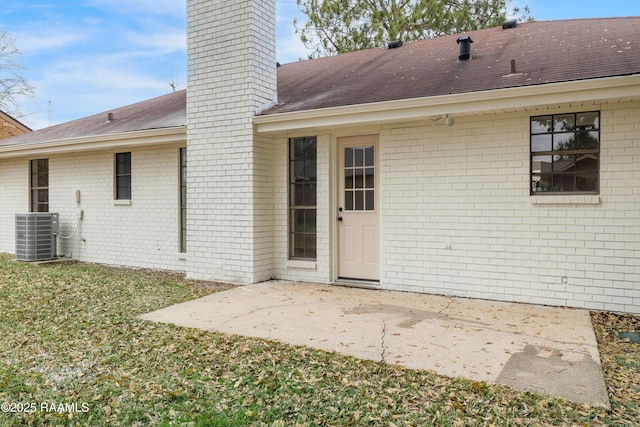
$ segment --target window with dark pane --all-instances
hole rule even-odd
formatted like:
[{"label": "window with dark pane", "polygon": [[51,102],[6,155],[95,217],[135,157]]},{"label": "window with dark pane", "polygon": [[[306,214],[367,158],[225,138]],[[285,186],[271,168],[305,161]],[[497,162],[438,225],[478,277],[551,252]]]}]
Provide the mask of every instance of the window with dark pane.
[{"label": "window with dark pane", "polygon": [[131,200],[131,155],[130,151],[125,153],[116,153],[115,157],[116,169],[115,183],[116,187],[115,198],[118,200]]},{"label": "window with dark pane", "polygon": [[186,252],[187,248],[187,241],[186,237],[187,231],[187,182],[186,178],[187,168],[187,148],[180,148],[179,155],[180,153],[180,226],[180,237],[179,235],[180,243],[180,252]]},{"label": "window with dark pane", "polygon": [[48,159],[30,160],[30,169],[31,211],[34,212],[49,212],[49,203],[48,182],[49,172]]},{"label": "window with dark pane", "polygon": [[373,211],[375,208],[375,190],[374,186],[375,182],[374,146],[363,146],[361,147],[351,147],[345,148],[344,159],[344,186],[345,190],[344,195],[345,199],[344,204],[345,211]]},{"label": "window with dark pane", "polygon": [[291,138],[289,144],[289,212],[290,235],[290,258],[316,259],[316,234],[317,198],[316,194],[317,188],[317,139],[315,137]]},{"label": "window with dark pane", "polygon": [[548,194],[575,193],[597,194],[599,190],[600,112],[593,112],[571,113],[530,117],[530,161],[531,195]]}]

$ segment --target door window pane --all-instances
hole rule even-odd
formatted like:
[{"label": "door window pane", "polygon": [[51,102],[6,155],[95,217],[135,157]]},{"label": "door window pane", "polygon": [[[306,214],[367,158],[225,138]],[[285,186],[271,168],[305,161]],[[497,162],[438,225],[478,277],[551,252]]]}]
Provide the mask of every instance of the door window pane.
[{"label": "door window pane", "polygon": [[352,191],[345,191],[345,210],[350,211],[354,210],[353,204],[354,192]]},{"label": "door window pane", "polygon": [[365,202],[366,200],[365,206],[365,210],[370,211],[374,210],[375,206],[374,205],[374,191],[372,190],[367,190],[365,193]]},{"label": "door window pane", "polygon": [[[348,211],[357,211],[374,210],[375,188],[375,169],[374,165],[375,159],[374,146],[364,146],[360,147],[350,147],[344,149],[345,160],[344,173],[344,209]],[[351,154],[353,157],[353,162],[346,160]]]},{"label": "door window pane", "polygon": [[354,187],[357,188],[363,188],[364,186],[364,170],[361,168],[357,168],[359,169],[355,169],[355,183]]},{"label": "door window pane", "polygon": [[353,149],[349,148],[346,148],[345,151],[345,167],[352,167],[353,165]]},{"label": "door window pane", "polygon": [[374,188],[374,181],[375,183],[374,176],[374,168],[366,168],[365,171],[365,187],[368,188]]},{"label": "door window pane", "polygon": [[354,188],[353,170],[351,169],[346,169],[345,172],[345,188],[348,189]]},{"label": "door window pane", "polygon": [[355,211],[364,210],[364,192],[362,191],[356,191],[355,194]]},{"label": "door window pane", "polygon": [[364,148],[362,147],[354,148],[355,160],[354,166],[356,167],[360,167],[364,166]]},{"label": "door window pane", "polygon": [[374,148],[373,146],[369,146],[365,148],[365,166],[374,166]]}]

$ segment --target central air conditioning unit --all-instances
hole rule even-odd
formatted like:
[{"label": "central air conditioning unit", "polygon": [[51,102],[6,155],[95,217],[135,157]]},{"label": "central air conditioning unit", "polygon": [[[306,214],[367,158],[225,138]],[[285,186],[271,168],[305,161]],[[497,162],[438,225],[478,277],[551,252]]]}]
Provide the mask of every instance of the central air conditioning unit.
[{"label": "central air conditioning unit", "polygon": [[42,261],[55,259],[57,255],[57,236],[59,232],[59,213],[25,213],[23,214],[16,214],[15,218],[16,222],[16,261]]}]

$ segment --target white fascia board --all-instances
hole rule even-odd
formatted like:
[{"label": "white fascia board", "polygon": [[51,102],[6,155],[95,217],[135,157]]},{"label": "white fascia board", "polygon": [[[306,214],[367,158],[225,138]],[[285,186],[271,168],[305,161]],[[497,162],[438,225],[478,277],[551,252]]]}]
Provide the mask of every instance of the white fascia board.
[{"label": "white fascia board", "polygon": [[41,155],[51,155],[115,149],[127,147],[140,147],[157,145],[180,144],[186,144],[186,126],[146,130],[77,138],[11,145],[7,146],[0,146],[0,159]]},{"label": "white fascia board", "polygon": [[355,105],[259,116],[254,117],[254,124],[257,133],[273,133],[312,128],[320,128],[401,122],[423,120],[447,114],[472,114],[545,105],[640,96],[640,73],[636,75],[529,86],[420,98]]}]

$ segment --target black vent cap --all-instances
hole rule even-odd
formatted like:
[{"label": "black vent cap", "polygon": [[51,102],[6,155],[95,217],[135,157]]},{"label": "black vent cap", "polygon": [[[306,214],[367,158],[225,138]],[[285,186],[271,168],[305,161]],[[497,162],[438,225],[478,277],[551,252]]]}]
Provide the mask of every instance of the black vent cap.
[{"label": "black vent cap", "polygon": [[502,27],[503,31],[504,29],[508,29],[515,28],[517,25],[517,20],[515,19],[510,19],[512,20],[507,20],[503,22]]},{"label": "black vent cap", "polygon": [[467,35],[462,35],[457,38],[457,43],[459,46],[459,54],[458,59],[465,61],[471,59],[471,44],[474,41]]}]

